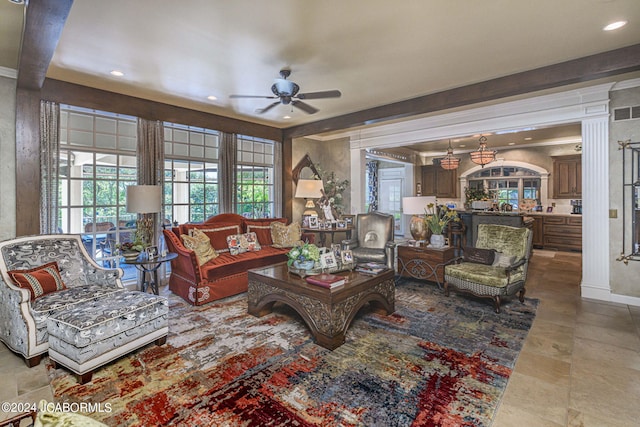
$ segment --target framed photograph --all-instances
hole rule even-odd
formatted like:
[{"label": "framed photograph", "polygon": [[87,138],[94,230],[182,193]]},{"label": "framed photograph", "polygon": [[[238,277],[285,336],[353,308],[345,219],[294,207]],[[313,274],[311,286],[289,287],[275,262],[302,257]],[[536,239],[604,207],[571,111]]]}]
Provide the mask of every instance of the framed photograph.
[{"label": "framed photograph", "polygon": [[153,259],[157,258],[159,254],[158,247],[156,246],[150,246],[146,248],[146,252],[148,257],[148,259]]},{"label": "framed photograph", "polygon": [[332,243],[331,246],[331,252],[333,252],[337,260],[338,259],[339,259],[341,252],[341,245],[337,243]]},{"label": "framed photograph", "polygon": [[345,223],[347,228],[348,227],[353,227],[355,222],[355,215],[342,215],[342,218],[341,218]]},{"label": "framed photograph", "polygon": [[312,216],[310,215],[303,215],[301,224],[302,228],[309,228],[309,218]]},{"label": "framed photograph", "polygon": [[551,213],[553,212],[553,208],[552,206],[548,206],[546,211],[547,213]]},{"label": "framed photograph", "polygon": [[336,228],[339,229],[343,229],[347,228],[347,226],[346,221],[342,220],[338,220],[337,223]]},{"label": "framed photograph", "polygon": [[353,255],[351,250],[345,250],[341,252],[341,259],[343,264],[347,264],[352,263],[354,262]]},{"label": "framed photograph", "polygon": [[335,256],[333,252],[327,252],[325,253],[320,255],[320,262],[321,268],[332,268],[337,267],[337,262]]},{"label": "framed photograph", "polygon": [[319,247],[318,250],[320,255],[322,255],[328,252],[328,248],[324,247]]},{"label": "framed photograph", "polygon": [[318,217],[316,216],[309,216],[309,225],[308,227],[312,229],[318,229],[319,227]]}]

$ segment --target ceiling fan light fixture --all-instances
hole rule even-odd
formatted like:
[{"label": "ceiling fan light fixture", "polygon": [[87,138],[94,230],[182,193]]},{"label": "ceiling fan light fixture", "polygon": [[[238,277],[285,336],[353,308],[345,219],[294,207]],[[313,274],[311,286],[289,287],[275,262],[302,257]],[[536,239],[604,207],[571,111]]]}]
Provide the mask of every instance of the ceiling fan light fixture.
[{"label": "ceiling fan light fixture", "polygon": [[484,165],[488,164],[495,161],[496,157],[497,151],[487,149],[486,143],[487,139],[485,136],[481,136],[479,140],[479,146],[478,150],[471,152],[470,155],[471,161],[484,167]]},{"label": "ceiling fan light fixture", "polygon": [[440,165],[443,169],[448,170],[453,170],[459,168],[460,158],[454,157],[453,154],[453,150],[451,144],[451,140],[449,140],[449,145],[447,150],[447,154],[444,158],[440,159]]}]

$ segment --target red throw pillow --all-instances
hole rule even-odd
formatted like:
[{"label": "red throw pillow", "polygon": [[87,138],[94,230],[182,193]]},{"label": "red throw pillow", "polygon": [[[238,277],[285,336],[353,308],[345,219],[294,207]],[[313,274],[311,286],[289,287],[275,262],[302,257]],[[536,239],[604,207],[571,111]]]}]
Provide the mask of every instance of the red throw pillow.
[{"label": "red throw pillow", "polygon": [[25,270],[14,270],[8,271],[8,274],[17,285],[22,288],[30,290],[32,302],[37,298],[52,292],[62,290],[66,288],[61,276],[56,262],[51,262],[41,266]]},{"label": "red throw pillow", "polygon": [[265,218],[261,219],[245,219],[246,229],[247,233],[251,232],[255,232],[257,236],[258,241],[261,246],[269,246],[273,245],[271,234],[271,223],[276,222],[282,223],[286,225],[288,221],[286,218]]}]

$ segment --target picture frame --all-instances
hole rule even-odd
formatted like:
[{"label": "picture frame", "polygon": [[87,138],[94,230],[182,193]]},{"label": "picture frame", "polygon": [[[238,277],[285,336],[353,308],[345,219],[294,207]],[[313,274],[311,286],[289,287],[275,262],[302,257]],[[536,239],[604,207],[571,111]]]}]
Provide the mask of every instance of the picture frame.
[{"label": "picture frame", "polygon": [[347,228],[347,224],[345,220],[338,220],[336,224],[336,228],[339,229],[345,229]]},{"label": "picture frame", "polygon": [[311,215],[303,215],[302,218],[301,224],[302,228],[309,228],[309,217],[310,219]]},{"label": "picture frame", "polygon": [[343,264],[349,264],[354,262],[354,260],[353,255],[351,250],[343,250],[341,253],[341,260]]},{"label": "picture frame", "polygon": [[318,229],[319,227],[318,217],[316,216],[310,216],[309,219],[309,226],[308,228],[314,229]]},{"label": "picture frame", "polygon": [[333,268],[337,267],[337,261],[335,257],[334,253],[330,251],[320,255],[320,262],[321,268]]},{"label": "picture frame", "polygon": [[553,212],[553,208],[552,206],[548,206],[546,211],[547,213],[551,213]]},{"label": "picture frame", "polygon": [[333,252],[337,260],[339,258],[341,254],[341,245],[338,243],[332,243],[331,246],[331,252]]},{"label": "picture frame", "polygon": [[355,222],[355,215],[342,215],[341,220],[343,220],[345,222],[346,226],[345,228],[353,227]]},{"label": "picture frame", "polygon": [[146,248],[146,251],[148,259],[153,259],[157,258],[159,254],[158,247],[156,246],[150,246]]}]

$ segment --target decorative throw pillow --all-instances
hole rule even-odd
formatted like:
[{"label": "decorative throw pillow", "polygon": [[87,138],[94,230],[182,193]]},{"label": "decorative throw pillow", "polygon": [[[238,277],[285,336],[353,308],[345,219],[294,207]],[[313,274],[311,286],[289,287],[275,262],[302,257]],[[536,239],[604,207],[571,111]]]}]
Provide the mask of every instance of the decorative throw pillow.
[{"label": "decorative throw pillow", "polygon": [[285,218],[261,218],[257,219],[245,219],[246,228],[246,232],[255,232],[257,236],[259,242],[262,247],[269,246],[273,245],[273,241],[271,235],[271,223],[276,222],[287,224],[288,220]]},{"label": "decorative throw pillow", "polygon": [[188,229],[188,234],[192,236],[193,230],[198,229],[207,235],[210,239],[210,244],[218,254],[228,251],[227,241],[226,240],[227,236],[242,233],[241,224],[225,224],[205,225],[199,224],[197,225],[191,225]]},{"label": "decorative throw pillow", "polygon": [[237,255],[249,251],[258,251],[262,249],[259,243],[255,232],[227,236],[227,242],[229,250],[231,255]]},{"label": "decorative throw pillow", "polygon": [[271,224],[271,235],[274,247],[281,248],[288,248],[297,246],[301,246],[304,242],[301,241],[301,229],[300,224],[296,222],[288,225],[285,225],[279,222],[275,222]]},{"label": "decorative throw pillow", "polygon": [[56,262],[51,262],[41,266],[25,270],[12,270],[7,272],[11,278],[20,288],[24,288],[30,290],[32,302],[37,298],[52,292],[67,289],[62,279]]},{"label": "decorative throw pillow", "polygon": [[501,267],[505,268],[508,267],[513,264],[516,258],[516,256],[509,256],[505,254],[500,252],[496,252],[495,254],[495,258],[493,263],[492,266],[497,267]]},{"label": "decorative throw pillow", "polygon": [[183,243],[186,248],[194,251],[199,265],[202,265],[211,260],[216,258],[218,255],[211,245],[210,243],[210,239],[205,233],[198,229],[193,229],[191,232],[191,236],[182,234],[181,237]]},{"label": "decorative throw pillow", "polygon": [[463,247],[463,255],[464,261],[478,263],[486,265],[492,265],[494,261],[496,252],[494,249],[486,249],[471,247]]}]

